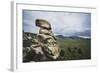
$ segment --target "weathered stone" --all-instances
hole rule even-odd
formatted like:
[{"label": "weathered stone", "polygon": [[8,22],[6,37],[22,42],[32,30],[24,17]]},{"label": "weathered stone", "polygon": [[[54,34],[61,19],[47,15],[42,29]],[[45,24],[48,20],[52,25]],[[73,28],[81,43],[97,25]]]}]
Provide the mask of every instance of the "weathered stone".
[{"label": "weathered stone", "polygon": [[46,44],[48,45],[44,48],[42,49],[45,51],[46,55],[52,59],[57,59],[59,57],[60,53],[59,47],[56,43],[55,45],[51,44],[50,45]]},{"label": "weathered stone", "polygon": [[49,22],[45,20],[41,19],[37,19],[36,22],[36,26],[40,27],[39,34],[24,33],[23,36],[23,62],[38,61],[44,61],[57,60],[59,58],[60,54],[60,48],[56,38],[53,33],[51,29],[51,26]]},{"label": "weathered stone", "polygon": [[50,35],[38,34],[38,38],[43,40],[43,41],[47,39],[51,39],[49,38],[53,39],[54,38]]},{"label": "weathered stone", "polygon": [[29,46],[31,47],[27,47],[23,48],[23,62],[37,61],[46,61],[47,59],[41,47],[42,46],[40,46],[37,44],[33,45]]},{"label": "weathered stone", "polygon": [[58,58],[60,54],[60,49],[56,39],[55,38],[53,32],[52,32],[50,23],[48,21],[40,19],[37,19],[36,22],[36,26],[40,27],[39,33],[38,36],[38,40],[45,54],[48,58],[54,59],[54,60]]},{"label": "weathered stone", "polygon": [[37,55],[38,54],[40,53],[43,54],[43,52],[41,46],[37,45],[31,45],[31,49],[35,51]]},{"label": "weathered stone", "polygon": [[39,34],[49,35],[54,36],[53,32],[50,30],[45,29],[41,28],[40,27]]},{"label": "weathered stone", "polygon": [[49,30],[51,30],[51,26],[49,22],[45,20],[41,19],[37,19],[35,23],[36,23],[36,26]]}]

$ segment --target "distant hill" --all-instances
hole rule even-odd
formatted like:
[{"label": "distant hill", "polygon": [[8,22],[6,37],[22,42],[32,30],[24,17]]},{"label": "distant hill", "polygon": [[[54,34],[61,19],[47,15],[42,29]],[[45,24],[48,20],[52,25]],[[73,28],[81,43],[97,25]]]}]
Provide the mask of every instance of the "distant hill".
[{"label": "distant hill", "polygon": [[[61,39],[90,39],[90,37],[84,36],[68,36],[60,35],[56,35],[56,38]],[[37,34],[36,33],[24,32],[23,33],[23,40],[28,40],[37,39]]]},{"label": "distant hill", "polygon": [[90,37],[82,36],[65,36],[61,35],[57,35],[55,36],[59,39],[90,39]]},{"label": "distant hill", "polygon": [[56,35],[57,38],[61,39],[68,38],[62,35]]}]

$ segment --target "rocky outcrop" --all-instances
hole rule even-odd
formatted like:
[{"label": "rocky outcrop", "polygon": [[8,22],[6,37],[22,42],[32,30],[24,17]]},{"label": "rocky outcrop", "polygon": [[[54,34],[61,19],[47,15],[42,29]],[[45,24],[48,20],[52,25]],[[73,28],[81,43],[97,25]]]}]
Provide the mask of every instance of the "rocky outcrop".
[{"label": "rocky outcrop", "polygon": [[48,21],[41,19],[37,19],[36,22],[36,26],[40,28],[39,31],[39,33],[38,34],[34,34],[28,33],[23,32],[23,62],[38,61],[44,61],[57,60],[59,58],[60,54],[60,50],[59,45],[56,38],[53,33],[52,30],[50,23]]},{"label": "rocky outcrop", "polygon": [[42,48],[46,56],[52,59],[57,59],[58,58],[60,54],[60,50],[57,40],[55,38],[54,34],[53,34],[51,26],[49,22],[45,20],[41,19],[37,19],[36,22],[36,26],[40,27],[39,33],[38,36],[38,40],[41,45]]}]

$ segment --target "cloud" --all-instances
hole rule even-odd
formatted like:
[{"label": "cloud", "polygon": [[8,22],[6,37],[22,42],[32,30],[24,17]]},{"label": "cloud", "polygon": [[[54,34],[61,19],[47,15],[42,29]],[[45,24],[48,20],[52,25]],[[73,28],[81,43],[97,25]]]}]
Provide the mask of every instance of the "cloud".
[{"label": "cloud", "polygon": [[[36,11],[24,10],[23,13],[23,19],[24,25],[26,24],[27,26],[24,26],[24,30],[27,30],[29,32],[34,32],[32,33],[38,32],[38,30],[36,26],[35,25],[35,20],[38,19],[44,19],[48,21],[49,21],[52,26],[52,29],[55,34],[70,35],[86,32],[90,32],[91,30],[91,14],[89,13],[83,13],[69,12],[51,12],[47,11],[49,12],[45,11]],[[29,29],[31,30],[28,30]]]}]

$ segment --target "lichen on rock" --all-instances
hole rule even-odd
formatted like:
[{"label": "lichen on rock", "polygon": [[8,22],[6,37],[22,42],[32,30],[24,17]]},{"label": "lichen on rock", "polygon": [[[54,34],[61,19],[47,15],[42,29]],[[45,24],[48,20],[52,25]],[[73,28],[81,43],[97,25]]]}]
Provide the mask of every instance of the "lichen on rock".
[{"label": "lichen on rock", "polygon": [[38,36],[38,41],[43,44],[41,46],[46,56],[52,59],[57,59],[60,55],[60,50],[59,45],[56,39],[54,38],[56,38],[53,33],[52,30],[50,23],[48,21],[41,19],[37,19],[36,22],[36,26],[38,26],[40,28]]},{"label": "lichen on rock", "polygon": [[38,61],[48,61],[57,60],[59,58],[60,54],[60,48],[57,40],[52,31],[51,25],[48,21],[41,19],[36,19],[36,26],[40,28],[38,31],[40,32],[36,34],[34,33],[24,32],[23,30],[23,62]]}]

